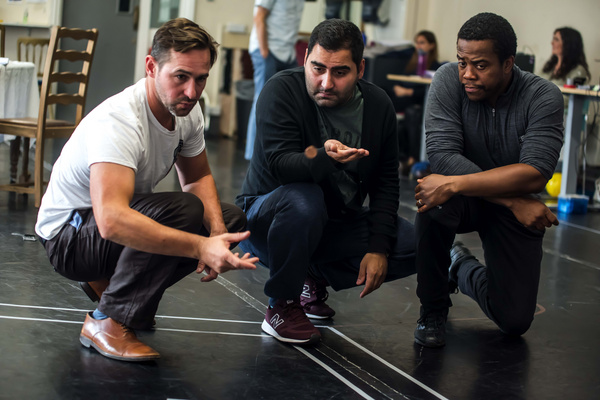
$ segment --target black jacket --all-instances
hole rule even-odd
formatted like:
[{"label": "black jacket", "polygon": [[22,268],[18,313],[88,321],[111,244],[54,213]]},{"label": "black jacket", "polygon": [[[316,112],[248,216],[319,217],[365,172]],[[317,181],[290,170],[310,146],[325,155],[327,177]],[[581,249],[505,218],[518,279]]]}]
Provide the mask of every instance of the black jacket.
[{"label": "black jacket", "polygon": [[[313,182],[322,186],[329,210],[339,210],[340,215],[345,213],[343,203],[330,194],[336,191],[331,174],[344,166],[330,158],[325,152],[319,130],[316,105],[307,92],[304,76],[304,69],[301,67],[280,72],[268,81],[262,90],[256,108],[257,132],[253,156],[240,194],[236,199],[236,204],[244,210],[248,209],[257,196],[267,194],[282,185],[297,182]],[[369,151],[369,155],[358,162],[358,194],[361,205],[369,195],[369,223],[370,229],[369,252],[388,253],[395,243],[396,235],[396,222],[399,197],[398,158],[398,144],[395,113],[390,100],[383,90],[368,82],[360,80],[358,84],[363,96],[364,109],[361,147]],[[304,150],[311,145],[318,149],[316,158],[310,159],[304,155]]]}]

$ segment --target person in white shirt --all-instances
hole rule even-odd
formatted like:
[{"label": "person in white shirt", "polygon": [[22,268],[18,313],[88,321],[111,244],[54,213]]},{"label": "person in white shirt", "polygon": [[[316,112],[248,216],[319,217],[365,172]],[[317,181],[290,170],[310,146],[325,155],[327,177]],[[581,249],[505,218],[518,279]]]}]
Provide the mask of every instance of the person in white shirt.
[{"label": "person in white shirt", "polygon": [[[193,271],[207,273],[201,280],[206,282],[231,269],[254,269],[258,259],[247,254],[240,256],[229,251],[236,243],[247,238],[246,219],[242,211],[233,205],[220,202],[206,154],[202,113],[198,102],[216,58],[218,45],[206,31],[187,19],[179,18],[166,23],[155,33],[151,54],[146,57],[146,78],[103,102],[83,119],[63,149],[53,168],[48,188],[42,200],[36,225],[36,231],[55,270],[71,280],[79,281],[90,298],[100,300],[97,309],[87,315],[80,336],[80,342],[86,347],[92,347],[106,357],[127,361],[144,361],[159,358],[159,353],[138,340],[132,329],[151,329],[160,299],[166,289]],[[168,173],[174,164],[183,192],[154,193],[154,188]]]},{"label": "person in white shirt", "polygon": [[253,22],[253,28],[251,32],[248,50],[252,60],[253,67],[254,89],[253,103],[250,111],[247,129],[245,151],[245,157],[248,161],[252,158],[256,133],[256,102],[263,87],[270,78],[278,72],[298,66],[295,47],[299,30],[305,0],[255,0]]}]

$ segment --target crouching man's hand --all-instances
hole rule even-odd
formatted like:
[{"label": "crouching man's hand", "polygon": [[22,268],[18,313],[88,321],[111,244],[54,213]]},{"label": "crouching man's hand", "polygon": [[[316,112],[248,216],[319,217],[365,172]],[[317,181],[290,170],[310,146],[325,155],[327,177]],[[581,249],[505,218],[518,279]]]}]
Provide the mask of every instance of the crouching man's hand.
[{"label": "crouching man's hand", "polygon": [[361,261],[359,275],[357,281],[357,285],[365,284],[364,290],[360,293],[360,297],[362,298],[380,287],[385,280],[387,274],[388,264],[387,256],[381,253],[367,253]]},{"label": "crouching man's hand", "polygon": [[259,261],[258,257],[252,257],[247,253],[241,256],[237,253],[232,253],[229,249],[232,243],[237,243],[247,239],[250,235],[250,231],[238,233],[229,233],[208,237],[201,237],[198,247],[199,252],[197,273],[205,272],[207,275],[200,280],[203,282],[208,282],[217,278],[219,274],[235,269],[257,269],[255,264]]}]

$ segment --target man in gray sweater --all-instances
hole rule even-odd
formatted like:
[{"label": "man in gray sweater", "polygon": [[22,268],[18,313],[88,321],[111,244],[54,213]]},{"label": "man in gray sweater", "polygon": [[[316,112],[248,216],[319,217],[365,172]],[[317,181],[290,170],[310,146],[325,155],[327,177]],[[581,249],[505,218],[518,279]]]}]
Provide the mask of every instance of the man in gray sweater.
[{"label": "man in gray sweater", "polygon": [[[506,334],[521,335],[530,327],[535,310],[542,255],[542,242],[545,228],[558,224],[557,218],[534,194],[541,192],[554,171],[562,145],[563,105],[561,93],[556,86],[515,66],[516,36],[509,22],[495,14],[481,13],[468,20],[459,31],[457,42],[457,63],[447,64],[439,69],[432,82],[425,114],[426,146],[433,174],[417,181],[415,198],[418,209],[416,220],[418,295],[421,302],[421,314],[414,334],[416,343],[429,347],[439,347],[445,345],[445,324],[451,303],[449,294],[458,288],[478,303],[483,311]],[[482,241],[486,265],[482,265],[460,242],[453,243],[456,234],[477,231]]]}]

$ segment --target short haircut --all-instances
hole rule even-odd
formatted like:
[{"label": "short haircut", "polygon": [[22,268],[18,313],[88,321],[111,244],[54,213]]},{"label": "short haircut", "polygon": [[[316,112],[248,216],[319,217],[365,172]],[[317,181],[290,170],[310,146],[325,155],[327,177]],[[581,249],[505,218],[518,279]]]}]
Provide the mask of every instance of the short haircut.
[{"label": "short haircut", "polygon": [[185,18],[177,18],[166,22],[159,28],[154,36],[150,55],[155,59],[160,67],[170,59],[170,49],[182,53],[195,49],[203,50],[208,49],[210,53],[210,66],[214,64],[217,58],[217,48],[219,45],[209,33],[195,23]]},{"label": "short haircut", "polygon": [[356,25],[349,21],[338,19],[330,19],[320,22],[314,29],[310,37],[307,52],[309,55],[316,44],[317,44],[326,50],[332,52],[342,50],[350,50],[353,61],[359,69],[363,57],[364,43],[362,33]]},{"label": "short haircut", "polygon": [[498,57],[501,64],[510,57],[516,55],[517,43],[517,37],[510,23],[504,18],[498,15],[491,13],[481,13],[474,16],[464,23],[457,35],[457,42],[461,39],[469,41],[474,40],[472,41],[492,40],[494,52]]}]

